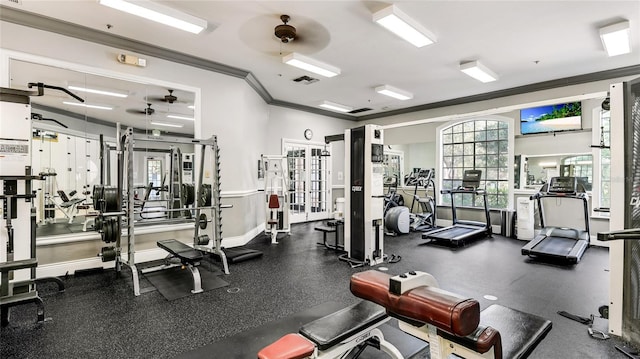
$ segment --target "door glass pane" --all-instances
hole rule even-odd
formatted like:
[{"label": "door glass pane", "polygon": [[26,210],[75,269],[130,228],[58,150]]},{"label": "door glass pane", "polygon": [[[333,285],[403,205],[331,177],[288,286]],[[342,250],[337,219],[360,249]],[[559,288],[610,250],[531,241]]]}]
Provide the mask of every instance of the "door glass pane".
[{"label": "door glass pane", "polygon": [[287,149],[287,156],[290,180],[290,207],[292,215],[299,214],[304,214],[306,205],[305,201],[306,183],[305,175],[306,176],[306,147],[295,147],[293,146]]}]

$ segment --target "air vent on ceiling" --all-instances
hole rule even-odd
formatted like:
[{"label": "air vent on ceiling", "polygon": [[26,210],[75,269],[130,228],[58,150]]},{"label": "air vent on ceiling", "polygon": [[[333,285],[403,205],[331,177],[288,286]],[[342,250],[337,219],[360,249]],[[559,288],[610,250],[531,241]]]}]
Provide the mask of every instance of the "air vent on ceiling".
[{"label": "air vent on ceiling", "polygon": [[368,108],[364,107],[366,108],[361,108],[353,110],[347,113],[354,114],[355,114],[363,112],[373,110],[370,108]]},{"label": "air vent on ceiling", "polygon": [[292,81],[296,82],[300,82],[307,85],[310,84],[320,81],[316,78],[313,78],[306,75],[305,75],[298,78],[296,78]]}]

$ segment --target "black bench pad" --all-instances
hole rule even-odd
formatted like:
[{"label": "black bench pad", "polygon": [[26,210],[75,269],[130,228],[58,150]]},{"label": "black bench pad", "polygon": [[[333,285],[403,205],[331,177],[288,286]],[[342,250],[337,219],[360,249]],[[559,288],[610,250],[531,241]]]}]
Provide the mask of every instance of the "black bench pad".
[{"label": "black bench pad", "polygon": [[319,350],[325,350],[334,346],[342,341],[387,318],[386,309],[370,301],[362,301],[358,303],[304,325],[298,332],[315,343]]},{"label": "black bench pad", "polygon": [[196,250],[182,242],[178,241],[174,239],[169,239],[165,240],[157,241],[157,246],[163,249],[178,258],[184,263],[195,265],[201,260],[203,259],[203,255],[200,251]]},{"label": "black bench pad", "polygon": [[336,232],[336,227],[322,226],[318,226],[313,229],[323,232]]},{"label": "black bench pad", "polygon": [[481,325],[490,326],[498,330],[501,334],[503,358],[511,358],[515,359],[526,358],[552,328],[552,322],[536,315],[522,312],[517,310],[494,304],[487,308],[481,312]]},{"label": "black bench pad", "polygon": [[86,199],[82,198],[73,198],[75,199],[71,199],[60,204],[60,207],[65,208],[67,208],[79,203],[83,202]]}]

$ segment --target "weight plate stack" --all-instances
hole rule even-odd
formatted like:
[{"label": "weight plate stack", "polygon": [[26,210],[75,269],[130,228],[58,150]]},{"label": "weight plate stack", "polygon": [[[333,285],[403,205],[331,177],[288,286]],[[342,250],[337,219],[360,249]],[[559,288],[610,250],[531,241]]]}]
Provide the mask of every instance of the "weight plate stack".
[{"label": "weight plate stack", "polygon": [[202,186],[201,195],[199,199],[199,203],[198,204],[200,207],[211,206],[212,196],[212,188],[210,184],[203,184]]},{"label": "weight plate stack", "polygon": [[182,188],[181,192],[183,205],[189,206],[193,204],[195,200],[195,189],[193,184],[182,184]]}]

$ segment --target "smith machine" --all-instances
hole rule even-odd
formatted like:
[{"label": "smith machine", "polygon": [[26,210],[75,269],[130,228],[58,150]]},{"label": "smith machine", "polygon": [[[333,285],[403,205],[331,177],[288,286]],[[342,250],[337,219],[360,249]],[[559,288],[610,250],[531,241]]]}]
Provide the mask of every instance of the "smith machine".
[{"label": "smith machine", "polygon": [[[100,255],[103,262],[115,260],[116,273],[120,273],[124,264],[131,269],[135,296],[141,295],[135,253],[135,215],[143,212],[134,208],[133,164],[134,142],[147,141],[190,144],[200,147],[200,168],[196,185],[198,199],[188,206],[175,208],[145,210],[144,213],[166,213],[170,219],[174,212],[189,212],[194,220],[194,235],[193,245],[189,246],[176,240],[157,241],[158,246],[168,252],[171,257],[179,258],[181,265],[191,269],[194,283],[192,292],[202,292],[199,272],[197,268],[204,252],[217,255],[221,260],[225,274],[229,274],[226,256],[221,247],[222,233],[222,209],[231,207],[231,205],[221,205],[220,184],[219,150],[216,136],[203,140],[198,139],[181,141],[177,139],[165,140],[134,135],[132,128],[128,128],[123,135],[118,125],[117,136],[118,176],[117,187],[104,187],[94,190],[94,203],[101,213],[95,221],[104,242],[115,244],[102,248]],[[209,152],[212,157],[212,184],[204,184],[205,159]],[[143,269],[142,273],[165,269],[175,265],[164,265],[157,267]],[[203,233],[210,227],[209,233]]]}]

